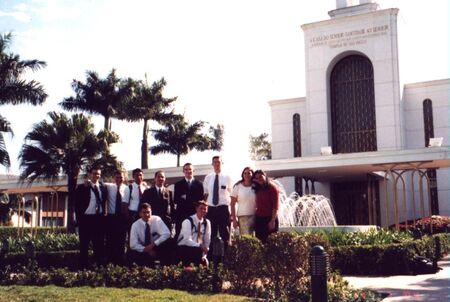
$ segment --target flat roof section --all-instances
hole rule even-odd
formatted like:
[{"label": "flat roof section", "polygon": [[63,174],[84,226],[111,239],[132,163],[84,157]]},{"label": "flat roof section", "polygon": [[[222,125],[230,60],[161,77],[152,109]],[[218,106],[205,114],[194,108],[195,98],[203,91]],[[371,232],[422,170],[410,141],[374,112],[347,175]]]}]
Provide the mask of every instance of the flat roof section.
[{"label": "flat roof section", "polygon": [[432,148],[427,148],[403,150],[365,152],[304,157],[258,161],[255,164],[257,169],[262,169],[271,177],[296,176],[307,177],[319,181],[331,181],[359,179],[369,173],[383,172],[389,170],[411,170],[417,168],[423,169],[430,168],[441,168],[450,167],[450,147],[434,147]]}]

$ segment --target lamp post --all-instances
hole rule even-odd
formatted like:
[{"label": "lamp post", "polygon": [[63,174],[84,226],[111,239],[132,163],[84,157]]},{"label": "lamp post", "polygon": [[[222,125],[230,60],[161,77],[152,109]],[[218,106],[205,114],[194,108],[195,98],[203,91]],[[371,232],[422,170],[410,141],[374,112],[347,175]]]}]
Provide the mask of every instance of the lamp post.
[{"label": "lamp post", "polygon": [[213,291],[216,292],[220,292],[221,288],[220,279],[218,275],[218,264],[223,261],[224,251],[224,243],[221,237],[220,236],[216,236],[212,241],[212,247],[213,263],[214,267],[213,284]]},{"label": "lamp post", "polygon": [[311,288],[312,302],[327,302],[327,279],[329,268],[329,262],[328,255],[322,246],[318,245],[311,248],[309,259],[310,263],[311,283]]}]

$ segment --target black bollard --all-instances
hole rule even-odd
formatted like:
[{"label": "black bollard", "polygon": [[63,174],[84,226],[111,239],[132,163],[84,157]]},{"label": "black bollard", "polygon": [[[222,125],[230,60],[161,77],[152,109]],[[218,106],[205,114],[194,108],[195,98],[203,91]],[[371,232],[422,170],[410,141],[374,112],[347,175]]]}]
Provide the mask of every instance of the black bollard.
[{"label": "black bollard", "polygon": [[28,259],[33,260],[35,259],[35,245],[33,241],[31,240],[27,242],[25,248],[25,254]]},{"label": "black bollard", "polygon": [[212,241],[212,245],[213,263],[214,267],[213,284],[213,291],[216,292],[220,292],[221,290],[221,284],[220,279],[218,273],[218,265],[223,261],[224,251],[224,243],[221,237],[220,236],[216,236]]},{"label": "black bollard", "polygon": [[311,285],[311,290],[312,302],[327,302],[327,279],[329,268],[329,259],[327,254],[322,246],[317,245],[311,249],[309,259],[310,263]]}]

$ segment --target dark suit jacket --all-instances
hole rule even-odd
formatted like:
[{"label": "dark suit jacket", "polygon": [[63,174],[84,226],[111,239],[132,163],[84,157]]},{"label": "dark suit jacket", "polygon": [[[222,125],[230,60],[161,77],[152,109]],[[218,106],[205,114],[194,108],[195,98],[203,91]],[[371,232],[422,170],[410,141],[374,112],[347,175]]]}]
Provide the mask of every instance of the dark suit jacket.
[{"label": "dark suit jacket", "polygon": [[161,196],[158,195],[156,187],[152,187],[145,190],[142,196],[141,203],[148,203],[151,205],[152,215],[158,216],[168,225],[170,230],[170,224],[173,222],[172,219],[175,209],[174,210],[173,195],[171,191],[165,187],[163,187]]},{"label": "dark suit jacket", "polygon": [[[77,220],[79,223],[79,218],[83,216],[85,212],[89,205],[91,193],[94,194],[92,190],[91,191],[91,186],[86,186],[85,184],[81,184],[77,186],[75,193],[76,198],[75,199],[75,209]],[[101,202],[104,215],[107,201],[107,188],[103,183],[99,183],[99,187],[101,194],[101,198],[102,198]]]},{"label": "dark suit jacket", "polygon": [[190,190],[186,181],[184,178],[175,184],[174,191],[174,201],[176,205],[176,218],[178,222],[182,221],[195,213],[195,207],[197,202],[203,199],[204,191],[202,182],[194,178],[191,185]]}]

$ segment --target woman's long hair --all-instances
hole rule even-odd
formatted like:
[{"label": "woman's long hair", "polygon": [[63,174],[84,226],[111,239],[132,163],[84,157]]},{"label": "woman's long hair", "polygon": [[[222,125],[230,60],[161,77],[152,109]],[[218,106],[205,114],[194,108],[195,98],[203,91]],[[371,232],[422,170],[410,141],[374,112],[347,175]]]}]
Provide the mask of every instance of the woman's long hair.
[{"label": "woman's long hair", "polygon": [[[269,180],[266,174],[263,170],[257,169],[259,170],[254,171],[252,178],[253,184],[253,189],[256,193],[257,192],[260,190],[267,190],[269,187]],[[263,185],[262,185],[258,183],[253,179],[255,179],[257,174],[261,174],[265,176],[265,181]]]},{"label": "woman's long hair", "polygon": [[241,173],[241,179],[233,185],[236,186],[244,182],[244,173],[247,169],[248,170],[252,173],[252,179],[251,179],[253,182],[253,178],[254,172],[251,167],[248,167],[248,166],[244,168]]}]

